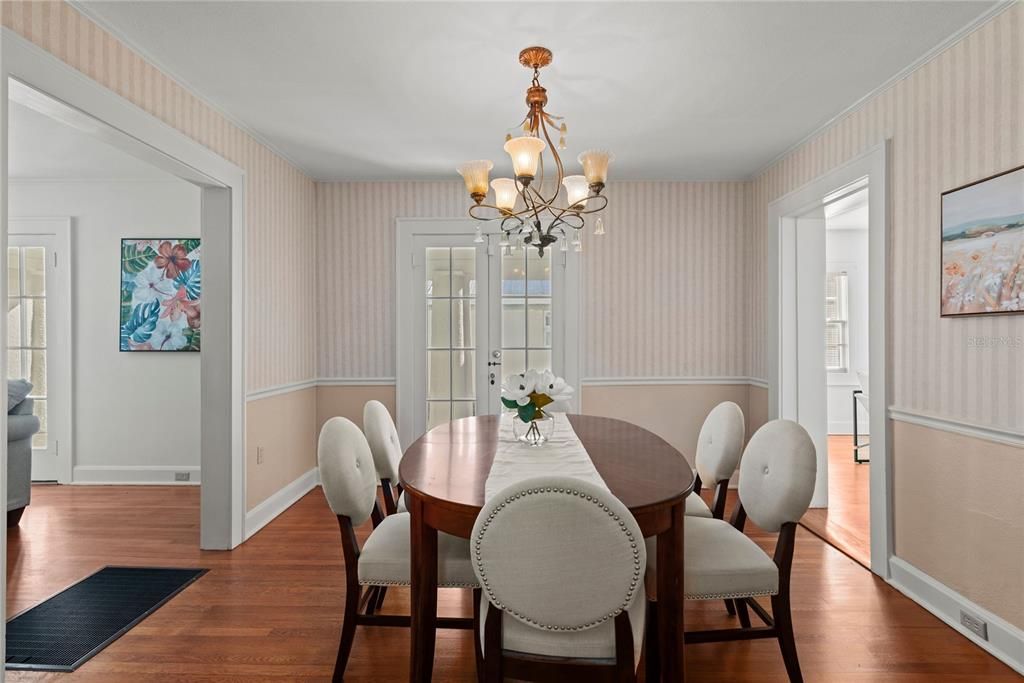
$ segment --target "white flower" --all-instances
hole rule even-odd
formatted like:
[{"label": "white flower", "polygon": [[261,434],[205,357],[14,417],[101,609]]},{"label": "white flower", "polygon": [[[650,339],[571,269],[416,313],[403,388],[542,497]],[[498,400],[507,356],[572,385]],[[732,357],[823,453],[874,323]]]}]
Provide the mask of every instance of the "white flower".
[{"label": "white flower", "polygon": [[177,321],[166,318],[160,319],[149,341],[154,350],[179,350],[185,347],[187,342],[183,332],[188,326],[186,316],[180,316]]},{"label": "white flower", "polygon": [[512,375],[508,376],[501,390],[501,398],[511,401],[515,401],[518,405],[522,406],[530,403],[530,394],[534,391],[535,387],[536,377],[529,373]]},{"label": "white flower", "polygon": [[554,401],[566,401],[572,398],[575,389],[567,384],[564,378],[558,377],[549,371],[538,373],[538,380],[535,389],[537,392],[545,394]]},{"label": "white flower", "polygon": [[141,303],[147,303],[157,299],[162,301],[174,296],[176,288],[173,281],[166,278],[163,270],[151,264],[135,276],[135,287],[132,292],[133,299],[132,304],[133,308]]}]

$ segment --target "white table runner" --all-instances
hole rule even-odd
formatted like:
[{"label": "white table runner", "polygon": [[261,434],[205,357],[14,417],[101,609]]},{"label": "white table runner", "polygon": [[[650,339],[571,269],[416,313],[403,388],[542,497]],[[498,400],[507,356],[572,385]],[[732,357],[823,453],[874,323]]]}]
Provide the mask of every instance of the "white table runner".
[{"label": "white table runner", "polygon": [[489,500],[493,495],[505,487],[519,481],[541,475],[561,475],[584,480],[607,489],[606,485],[564,413],[553,413],[554,427],[551,439],[539,447],[532,447],[515,439],[512,428],[513,413],[503,413],[500,418],[498,444],[491,469],[485,484],[485,500]]}]

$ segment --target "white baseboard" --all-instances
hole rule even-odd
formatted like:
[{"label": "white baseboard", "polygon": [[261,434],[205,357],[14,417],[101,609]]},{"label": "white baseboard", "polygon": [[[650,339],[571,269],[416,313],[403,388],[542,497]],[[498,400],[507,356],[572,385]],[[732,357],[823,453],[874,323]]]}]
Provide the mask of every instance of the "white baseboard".
[{"label": "white baseboard", "polygon": [[[893,556],[890,561],[891,576],[890,583],[902,593],[916,602],[974,643],[1024,676],[1024,631],[969,600],[902,559]],[[988,640],[983,639],[960,624],[960,614],[962,610],[987,623]]]},{"label": "white baseboard", "polygon": [[[73,467],[72,483],[84,485],[200,485],[200,467],[190,466],[122,466],[81,465]],[[189,475],[189,481],[175,481],[175,474],[184,472]]]},{"label": "white baseboard", "polygon": [[295,480],[288,484],[255,507],[246,514],[244,536],[246,540],[250,538],[301,498],[318,484],[318,468],[312,468]]}]

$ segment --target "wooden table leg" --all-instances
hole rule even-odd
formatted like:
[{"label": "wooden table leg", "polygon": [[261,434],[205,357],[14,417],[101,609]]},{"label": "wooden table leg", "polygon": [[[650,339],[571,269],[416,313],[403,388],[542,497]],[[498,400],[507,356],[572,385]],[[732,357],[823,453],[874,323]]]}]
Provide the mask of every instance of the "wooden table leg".
[{"label": "wooden table leg", "polygon": [[437,530],[430,527],[424,518],[422,501],[414,496],[407,496],[411,522],[411,642],[410,683],[427,683],[431,682],[435,644],[437,613],[437,569],[438,565]]},{"label": "wooden table leg", "polygon": [[683,563],[684,504],[682,502],[671,509],[671,527],[657,537],[657,589],[659,644],[662,682],[671,683],[681,683],[685,678],[684,662]]}]

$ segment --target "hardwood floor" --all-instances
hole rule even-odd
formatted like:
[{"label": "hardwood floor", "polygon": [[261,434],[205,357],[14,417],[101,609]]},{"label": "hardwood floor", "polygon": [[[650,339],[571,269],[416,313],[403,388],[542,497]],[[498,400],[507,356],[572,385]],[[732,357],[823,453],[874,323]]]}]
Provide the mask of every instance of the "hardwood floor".
[{"label": "hardwood floor", "polygon": [[870,463],[857,464],[852,461],[852,435],[830,435],[828,439],[829,457],[829,508],[810,509],[801,520],[802,525],[865,567],[870,567],[870,522],[869,489]]},{"label": "hardwood floor", "polygon": [[[150,681],[329,681],[338,641],[344,595],[339,529],[318,488],[234,552],[198,551],[198,488],[189,487],[36,487],[20,528],[10,534],[8,546],[8,616],[32,605],[107,564],[209,567],[211,571],[73,674],[7,672],[9,681],[137,682]],[[797,539],[793,585],[793,611],[797,642],[805,679],[812,682],[961,683],[985,681],[1020,681],[1016,674],[842,554],[800,528]],[[786,680],[781,656],[773,640],[687,647],[687,680],[755,683]],[[409,639],[404,628],[359,628],[346,681],[379,683],[408,680]],[[466,632],[438,631],[434,680],[446,683],[475,681],[471,635]],[[691,629],[732,625],[720,601],[688,604],[686,618]],[[471,615],[469,591],[441,590],[440,614]],[[407,611],[408,591],[393,589],[389,591],[384,613]],[[750,535],[771,551],[773,536],[753,530]]]}]

